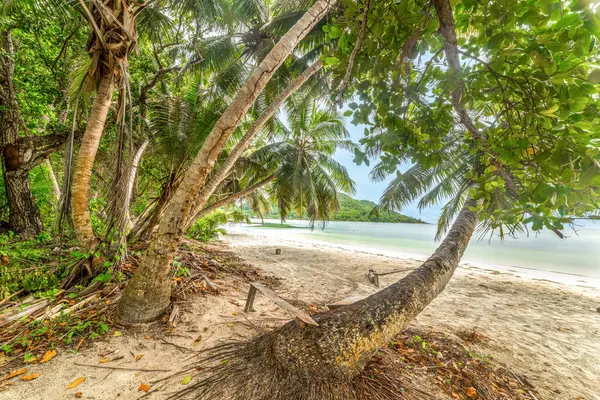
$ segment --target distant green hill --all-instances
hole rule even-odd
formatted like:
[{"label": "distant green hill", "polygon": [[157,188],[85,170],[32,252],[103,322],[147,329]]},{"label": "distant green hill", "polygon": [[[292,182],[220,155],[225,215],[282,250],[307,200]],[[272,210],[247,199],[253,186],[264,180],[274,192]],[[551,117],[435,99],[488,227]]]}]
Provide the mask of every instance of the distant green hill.
[{"label": "distant green hill", "polygon": [[[426,223],[420,220],[394,212],[380,212],[379,215],[370,215],[376,203],[366,200],[357,200],[345,194],[339,194],[340,208],[336,214],[331,220],[336,221],[373,222],[406,223]],[[277,219],[281,217],[276,209],[273,213],[265,214],[264,218],[271,219]],[[297,215],[292,213],[288,219],[298,219]],[[242,208],[248,210],[247,205]]]}]

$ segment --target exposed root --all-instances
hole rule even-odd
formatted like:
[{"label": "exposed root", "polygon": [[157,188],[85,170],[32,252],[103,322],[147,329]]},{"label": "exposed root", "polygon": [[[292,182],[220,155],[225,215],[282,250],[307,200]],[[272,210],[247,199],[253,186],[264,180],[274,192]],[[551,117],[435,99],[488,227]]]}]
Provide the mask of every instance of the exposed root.
[{"label": "exposed root", "polygon": [[408,330],[401,334],[389,347],[379,352],[360,374],[352,379],[337,377],[325,369],[312,368],[316,373],[308,375],[289,370],[274,358],[271,344],[276,331],[261,336],[247,343],[229,343],[207,350],[204,358],[196,364],[202,369],[203,379],[170,397],[226,400],[372,400],[414,400],[471,399],[496,400],[542,400],[534,389],[523,377],[519,378],[507,369],[482,360],[455,341],[440,334]]}]

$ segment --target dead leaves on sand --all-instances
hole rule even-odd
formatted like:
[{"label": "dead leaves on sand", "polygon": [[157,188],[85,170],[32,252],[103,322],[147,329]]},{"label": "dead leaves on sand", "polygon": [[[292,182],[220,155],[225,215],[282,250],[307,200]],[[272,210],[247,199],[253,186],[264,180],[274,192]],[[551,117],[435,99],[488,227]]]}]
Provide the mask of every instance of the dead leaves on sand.
[{"label": "dead leaves on sand", "polygon": [[70,389],[74,388],[78,386],[86,380],[86,377],[83,376],[76,379],[70,384],[68,385],[66,389]]},{"label": "dead leaves on sand", "polygon": [[49,350],[44,354],[42,358],[39,362],[41,363],[45,363],[51,360],[57,353],[57,351],[55,350]]},{"label": "dead leaves on sand", "polygon": [[22,375],[28,372],[28,369],[24,368],[25,369],[16,370],[11,372],[0,380],[1,382],[6,381],[20,375]]}]

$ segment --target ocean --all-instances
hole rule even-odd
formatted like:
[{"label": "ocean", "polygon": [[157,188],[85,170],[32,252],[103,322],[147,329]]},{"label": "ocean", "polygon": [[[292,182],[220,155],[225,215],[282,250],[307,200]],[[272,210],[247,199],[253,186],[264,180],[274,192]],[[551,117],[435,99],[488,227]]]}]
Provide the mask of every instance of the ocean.
[{"label": "ocean", "polygon": [[[503,241],[498,238],[480,238],[475,234],[461,262],[484,266],[499,266],[529,268],[544,271],[563,273],[600,278],[600,222],[586,221],[578,224],[576,232],[570,229],[565,229],[566,239],[560,239],[553,232],[530,233],[528,237],[524,235],[516,239],[506,237]],[[430,224],[377,223],[367,222],[328,222],[324,229],[317,228],[310,230],[306,221],[296,221],[290,220],[285,223],[293,227],[275,227],[279,220],[264,220],[270,225],[264,228],[258,220],[253,220],[253,224],[237,226],[235,229],[242,232],[255,233],[276,238],[307,240],[349,246],[371,252],[402,254],[404,257],[424,259],[434,251],[438,244],[434,239],[437,226]]]}]

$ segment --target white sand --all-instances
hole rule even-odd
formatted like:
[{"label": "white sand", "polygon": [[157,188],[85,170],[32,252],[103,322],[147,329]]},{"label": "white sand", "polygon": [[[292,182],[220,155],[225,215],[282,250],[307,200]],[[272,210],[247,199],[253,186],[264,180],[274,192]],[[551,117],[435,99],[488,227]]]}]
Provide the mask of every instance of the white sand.
[{"label": "white sand", "polygon": [[[595,280],[582,277],[540,274],[535,271],[516,269],[497,271],[463,265],[444,292],[418,317],[413,326],[452,334],[474,330],[488,337],[489,341],[472,346],[473,352],[491,356],[534,384],[545,400],[600,400],[600,314],[595,309],[600,306],[600,294]],[[320,305],[347,297],[374,293],[377,289],[366,279],[367,271],[372,268],[379,272],[418,265],[418,261],[368,253],[357,249],[262,235],[269,230],[258,230],[251,236],[234,232],[223,238],[233,251],[268,274],[282,278],[282,285],[275,291],[288,300]],[[62,351],[49,363],[31,365],[30,372],[41,372],[39,379],[26,383],[13,378],[14,385],[0,392],[0,399],[70,399],[79,391],[88,399],[136,399],[144,393],[136,391],[141,383],[150,383],[167,375],[163,372],[143,372],[99,369],[77,366],[73,362],[97,364],[105,352],[114,351],[108,358],[123,355],[124,359],[101,365],[139,368],[179,370],[190,361],[184,361],[192,354],[154,338],[157,328],[152,326],[135,330],[122,330],[124,335],[97,342],[78,353]],[[223,293],[218,296],[209,295],[189,298],[179,325],[164,338],[188,349],[197,350],[226,340],[250,337],[258,332],[252,323],[263,329],[271,329],[284,322],[290,316],[262,296],[257,297],[255,307],[258,311],[246,316],[243,311],[248,284],[232,278],[215,281]],[[171,381],[149,399],[162,399],[182,388],[181,379],[185,374]],[[66,386],[81,375],[87,378],[77,389],[65,390]],[[382,286],[389,285],[401,275],[380,277]],[[131,353],[145,355],[137,362]],[[275,256],[275,248],[282,248],[282,255]],[[194,345],[194,341],[201,334],[201,344]],[[547,278],[572,284],[551,282]]]},{"label": "white sand", "polygon": [[[600,293],[598,279],[511,267],[487,270],[470,265],[462,265],[444,292],[414,321],[413,326],[454,334],[458,332],[475,330],[491,339],[486,343],[477,345],[473,351],[491,356],[515,372],[526,376],[547,400],[600,399],[600,314],[595,309],[600,306]],[[419,261],[374,254],[348,246],[340,246],[288,237],[278,230],[278,238],[273,237],[266,228],[251,234],[230,233],[225,238],[231,249],[246,260],[267,272],[283,278],[285,296],[311,303],[323,304],[355,295],[369,295],[377,290],[367,279],[368,270],[372,268],[379,272],[419,265]],[[392,283],[404,274],[380,277],[382,287]],[[281,256],[275,256],[275,248],[282,248]]]}]

